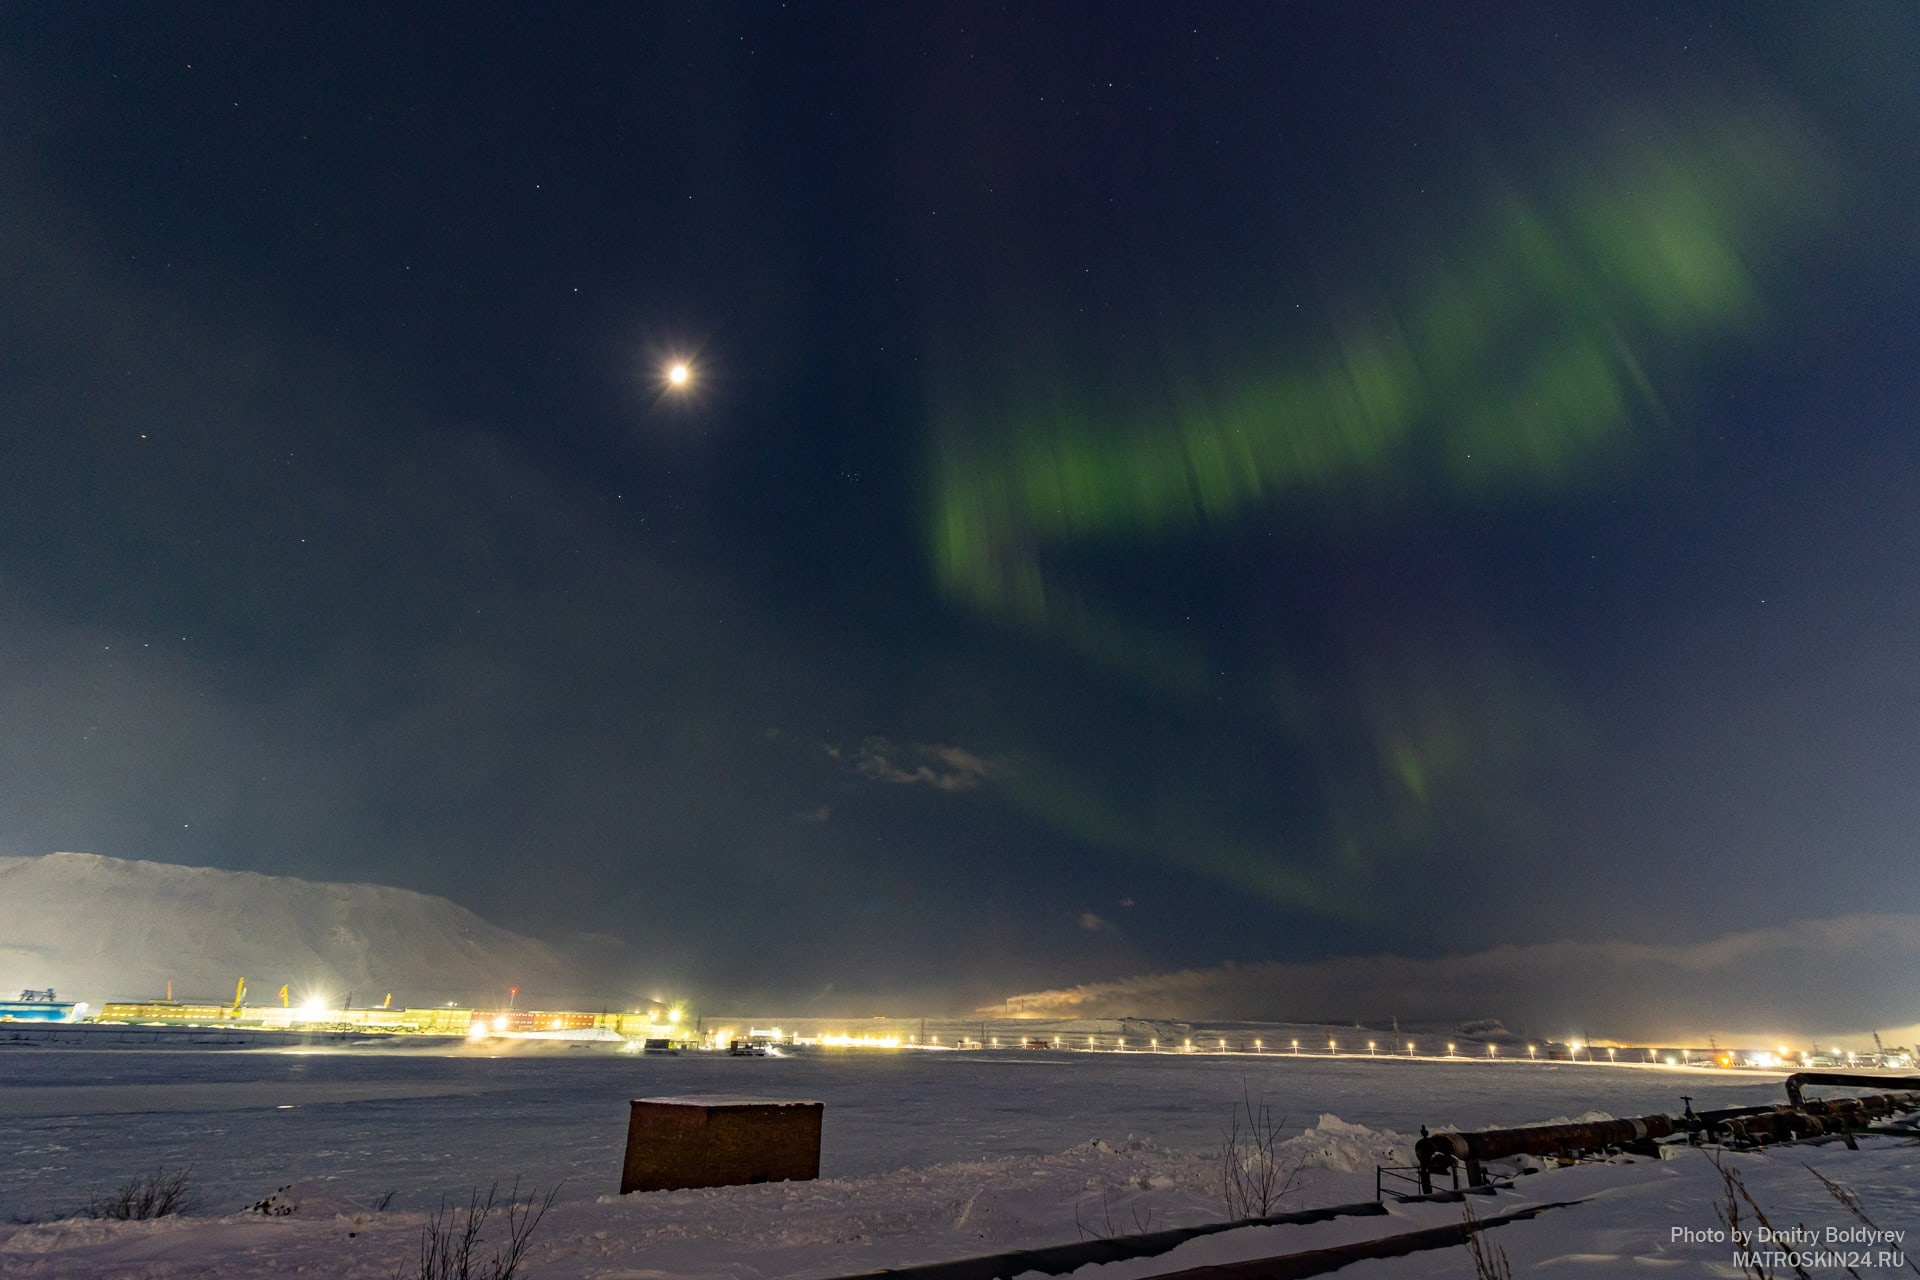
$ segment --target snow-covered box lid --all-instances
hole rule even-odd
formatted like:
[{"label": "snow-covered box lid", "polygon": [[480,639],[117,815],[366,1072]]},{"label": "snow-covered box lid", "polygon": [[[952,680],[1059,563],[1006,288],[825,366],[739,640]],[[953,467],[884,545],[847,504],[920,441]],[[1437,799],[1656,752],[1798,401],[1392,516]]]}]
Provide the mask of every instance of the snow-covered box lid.
[{"label": "snow-covered box lid", "polygon": [[631,1100],[636,1103],[707,1107],[712,1108],[751,1106],[824,1106],[820,1101],[811,1100],[715,1094],[711,1095],[682,1095],[655,1097]]}]

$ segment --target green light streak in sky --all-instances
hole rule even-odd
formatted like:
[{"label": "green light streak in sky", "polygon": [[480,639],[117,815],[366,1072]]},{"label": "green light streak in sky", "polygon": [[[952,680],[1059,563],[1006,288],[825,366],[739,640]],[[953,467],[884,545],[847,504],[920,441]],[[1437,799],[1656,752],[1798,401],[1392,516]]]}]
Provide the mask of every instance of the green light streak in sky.
[{"label": "green light streak in sky", "polygon": [[1660,414],[1635,348],[1683,356],[1755,321],[1761,296],[1751,264],[1813,186],[1805,139],[1781,120],[1753,115],[1697,125],[1689,134],[1637,126],[1639,138],[1544,184],[1544,198],[1497,190],[1460,253],[1401,273],[1417,286],[1367,302],[1367,320],[1336,333],[1317,357],[1289,352],[1220,386],[1144,377],[1132,405],[1120,409],[1061,388],[989,420],[951,415],[935,459],[932,550],[937,579],[948,593],[994,615],[1044,624],[1074,615],[1079,594],[1043,564],[1049,550],[1221,524],[1291,495],[1330,492],[1371,479],[1414,480],[1460,495],[1569,482],[1628,441],[1638,413]]},{"label": "green light streak in sky", "polygon": [[[1377,517],[1416,494],[1477,503],[1607,480],[1666,413],[1649,369],[1683,373],[1722,338],[1755,328],[1763,313],[1759,271],[1791,229],[1815,213],[1830,182],[1808,134],[1785,113],[1746,103],[1740,110],[1700,114],[1681,129],[1642,117],[1616,124],[1622,143],[1582,148],[1526,188],[1491,182],[1470,228],[1451,236],[1420,226],[1405,241],[1432,248],[1380,290],[1357,291],[1317,344],[1281,348],[1209,378],[1190,373],[1209,334],[1119,378],[1087,361],[1042,385],[988,385],[986,407],[955,402],[938,414],[932,470],[931,557],[942,590],[985,615],[1030,630],[1150,690],[1189,694],[1209,683],[1203,648],[1099,590],[1086,568],[1146,543],[1196,535],[1263,512],[1357,510]],[[1548,680],[1484,635],[1435,660],[1360,643],[1330,688],[1280,668],[1282,686],[1319,691],[1273,707],[1273,732],[1328,763],[1286,829],[1255,832],[1230,817],[1231,796],[1142,795],[1054,762],[1034,765],[1018,803],[1050,825],[1113,851],[1183,868],[1266,899],[1332,915],[1350,913],[1380,865],[1430,846],[1436,822],[1479,804],[1483,817],[1511,807],[1504,780],[1568,725]]]}]

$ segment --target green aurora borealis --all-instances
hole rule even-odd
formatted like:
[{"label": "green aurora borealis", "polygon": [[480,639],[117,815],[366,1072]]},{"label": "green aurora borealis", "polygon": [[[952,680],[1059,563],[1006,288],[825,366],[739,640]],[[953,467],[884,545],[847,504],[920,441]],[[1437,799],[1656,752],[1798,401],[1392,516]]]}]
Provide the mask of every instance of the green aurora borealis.
[{"label": "green aurora borealis", "polygon": [[[1275,341],[1272,358],[1194,373],[1211,334],[1164,351],[1160,365],[1103,373],[1050,358],[1045,333],[1015,338],[1054,379],[988,386],[980,405],[944,406],[931,465],[930,556],[941,588],[963,606],[1092,660],[1122,680],[1174,701],[1212,695],[1211,656],[1075,571],[1091,555],[1107,566],[1177,539],[1203,548],[1233,522],[1292,508],[1386,523],[1415,502],[1493,505],[1603,485],[1633,465],[1658,466],[1664,385],[1684,382],[1690,366],[1767,321],[1766,274],[1833,202],[1838,179],[1809,129],[1782,108],[1744,102],[1663,118],[1625,112],[1527,181],[1488,178],[1482,202],[1451,226],[1407,226],[1376,256],[1406,262],[1375,277],[1408,283],[1340,297],[1331,340]],[[1276,697],[1259,720],[1309,758],[1371,757],[1371,784],[1338,767],[1322,772],[1319,793],[1272,831],[1221,823],[1234,807],[1223,795],[1100,785],[1060,764],[1030,757],[1016,795],[1042,820],[1124,854],[1173,864],[1273,902],[1365,916],[1374,878],[1431,833],[1430,815],[1569,728],[1548,676],[1504,641],[1476,629],[1426,653],[1405,645],[1355,650],[1344,697]],[[1266,676],[1270,688],[1296,684],[1281,653]],[[1235,777],[1233,786],[1263,790],[1261,778]]]}]

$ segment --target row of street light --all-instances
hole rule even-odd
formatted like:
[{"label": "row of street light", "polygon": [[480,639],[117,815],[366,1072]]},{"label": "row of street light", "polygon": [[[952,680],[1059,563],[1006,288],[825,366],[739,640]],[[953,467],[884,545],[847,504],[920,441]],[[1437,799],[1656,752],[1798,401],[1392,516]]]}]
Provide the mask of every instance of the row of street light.
[{"label": "row of street light", "polygon": [[[1000,1037],[991,1038],[990,1047],[1077,1049],[1082,1047],[1067,1037],[1055,1035],[1048,1040],[1031,1037],[1016,1039],[1004,1046]],[[1194,1038],[1183,1038],[1176,1047],[1171,1042],[1163,1048],[1160,1038],[1149,1036],[1143,1050],[1147,1052],[1209,1052],[1209,1047],[1203,1037],[1197,1047]],[[1418,1056],[1416,1040],[1387,1044],[1386,1055],[1412,1058]],[[1568,1046],[1569,1060],[1578,1062],[1584,1048],[1589,1062],[1598,1062],[1591,1047],[1575,1042]],[[1210,1050],[1217,1053],[1248,1052],[1248,1047],[1231,1048],[1226,1037],[1216,1037]],[[1287,1056],[1304,1056],[1300,1039],[1289,1039],[1286,1048]],[[1337,1037],[1326,1040],[1325,1056],[1342,1056]],[[1459,1053],[1456,1042],[1446,1042],[1445,1058],[1478,1057]],[[1382,1056],[1379,1040],[1366,1040],[1366,1056]],[[1086,1050],[1110,1048],[1093,1035],[1089,1035],[1084,1046]],[[1261,1055],[1268,1052],[1262,1037],[1250,1041],[1251,1052]],[[1117,1036],[1110,1047],[1111,1051],[1128,1052],[1127,1038]],[[1498,1045],[1487,1044],[1484,1055],[1491,1060],[1499,1058]],[[1538,1046],[1530,1043],[1526,1048],[1528,1060],[1538,1060]],[[1605,1051],[1609,1062],[1617,1062],[1617,1049],[1609,1048]],[[1317,1044],[1304,1051],[1306,1056],[1322,1056]],[[1361,1056],[1356,1048],[1344,1056]],[[1647,1051],[1647,1061],[1654,1061],[1653,1051]],[[984,1047],[977,1040],[971,1042],[972,1047]],[[1142,1051],[1137,1042],[1134,1051]]]}]

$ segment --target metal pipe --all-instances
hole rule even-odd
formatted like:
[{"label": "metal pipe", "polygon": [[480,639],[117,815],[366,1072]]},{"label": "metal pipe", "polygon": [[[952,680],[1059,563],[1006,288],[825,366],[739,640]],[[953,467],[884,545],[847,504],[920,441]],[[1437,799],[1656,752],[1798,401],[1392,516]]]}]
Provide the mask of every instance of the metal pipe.
[{"label": "metal pipe", "polygon": [[1435,1133],[1421,1139],[1415,1144],[1416,1162],[1433,1173],[1448,1173],[1457,1159],[1473,1165],[1514,1155],[1576,1155],[1582,1152],[1648,1143],[1677,1132],[1674,1120],[1663,1114],[1630,1119],[1461,1133]]},{"label": "metal pipe", "polygon": [[1569,1156],[1610,1149],[1640,1148],[1684,1130],[1740,1142],[1784,1141],[1865,1128],[1874,1121],[1896,1113],[1920,1110],[1920,1092],[1883,1093],[1861,1097],[1804,1100],[1798,1086],[1804,1083],[1858,1084],[1888,1082],[1888,1078],[1841,1073],[1802,1073],[1788,1079],[1790,1103],[1729,1108],[1693,1114],[1683,1123],[1663,1114],[1611,1121],[1425,1135],[1415,1145],[1416,1164],[1430,1174],[1451,1172],[1457,1164],[1465,1164],[1472,1184],[1479,1185],[1478,1167],[1483,1163],[1516,1155]]},{"label": "metal pipe", "polygon": [[1803,1071],[1787,1076],[1785,1086],[1790,1104],[1797,1107],[1802,1104],[1803,1087],[1808,1084],[1825,1084],[1865,1088],[1888,1087],[1904,1090],[1920,1090],[1920,1076],[1894,1077],[1875,1073],[1813,1071]]}]

